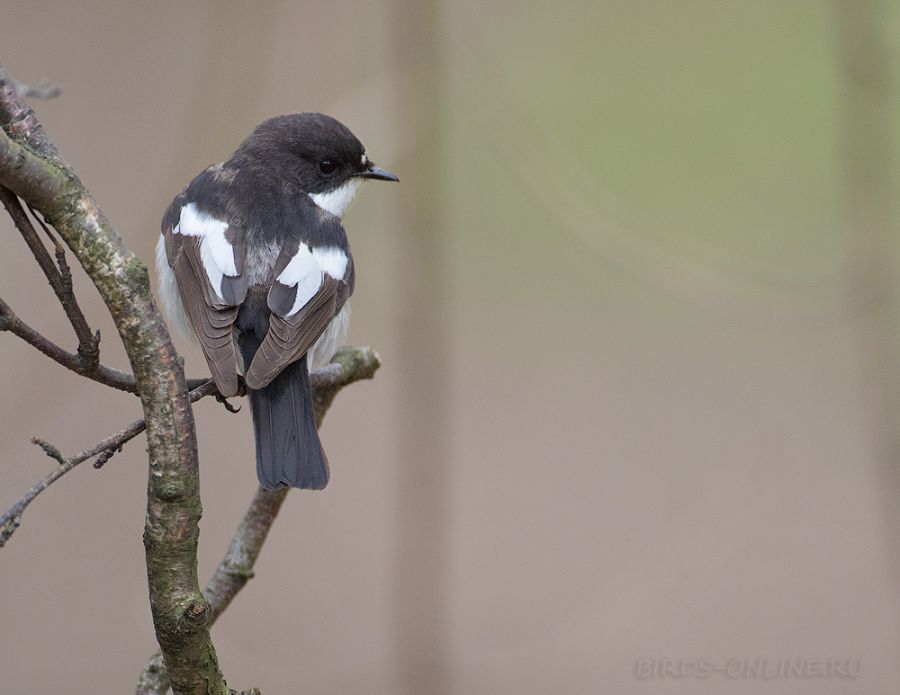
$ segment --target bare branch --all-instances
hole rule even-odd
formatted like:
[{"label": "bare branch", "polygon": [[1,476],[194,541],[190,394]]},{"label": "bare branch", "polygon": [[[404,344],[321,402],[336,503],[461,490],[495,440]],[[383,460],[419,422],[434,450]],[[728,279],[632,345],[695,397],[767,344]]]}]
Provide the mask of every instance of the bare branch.
[{"label": "bare branch", "polygon": [[[221,615],[253,575],[254,566],[269,532],[288,493],[287,487],[273,492],[259,488],[233,537],[226,553],[204,590],[211,609],[210,618],[211,625]],[[336,393],[345,386],[358,380],[372,378],[380,363],[377,353],[370,348],[343,348],[332,359],[332,363],[311,373],[316,422],[320,425]],[[160,655],[158,651],[150,659],[141,674],[135,695],[164,695],[171,686]]]},{"label": "bare branch", "polygon": [[[110,387],[137,394],[137,383],[132,375],[100,364],[99,343],[101,333],[92,331],[75,297],[71,272],[65,256],[65,248],[35,211],[30,208],[34,216],[54,246],[56,261],[55,265],[15,194],[0,185],[0,199],[42,270],[60,302],[75,332],[79,342],[77,354],[70,353],[56,345],[20,320],[6,303],[0,299],[0,331],[7,330],[22,338],[45,354],[72,371]],[[207,379],[188,379],[188,389],[194,389],[205,383]]]},{"label": "bare branch", "polygon": [[[0,548],[2,548],[20,525],[22,514],[35,498],[57,480],[83,462],[96,457],[94,468],[100,468],[129,441],[145,431],[146,423],[144,419],[139,419],[117,433],[109,436],[87,449],[71,457],[66,457],[53,445],[40,438],[33,437],[32,442],[43,450],[45,454],[58,462],[58,466],[30,489],[9,509],[0,516]],[[215,383],[210,380],[190,393],[191,402],[195,402],[206,396],[217,394]]]},{"label": "bare branch", "polygon": [[101,364],[87,371],[85,362],[79,354],[70,353],[57,345],[39,333],[19,318],[6,302],[0,299],[0,331],[7,331],[19,337],[58,363],[76,373],[88,377],[97,382],[120,390],[135,394],[137,393],[137,383],[132,375]]},{"label": "bare branch", "polygon": [[66,458],[62,455],[58,448],[46,441],[37,437],[32,437],[31,442],[40,447],[47,456],[57,461],[61,464],[65,464],[67,462]]},{"label": "bare branch", "polygon": [[26,142],[29,148],[45,159],[58,164],[63,163],[54,144],[49,140],[31,108],[21,97],[18,92],[18,87],[21,83],[11,77],[5,69],[0,64],[0,125],[5,132],[17,142]]},{"label": "bare branch", "polygon": [[[133,394],[137,394],[137,384],[133,375],[101,364],[88,373],[84,371],[84,364],[79,355],[68,352],[51,341],[20,319],[4,300],[0,297],[0,332],[7,331],[17,336],[37,349],[45,355],[70,370],[104,385]],[[190,389],[195,389],[206,383],[209,379],[189,379],[187,382]]]},{"label": "bare branch", "polygon": [[95,200],[69,165],[62,160],[30,109],[19,96],[7,72],[0,65],[0,183],[36,209],[61,236],[100,293],[114,321],[133,370],[146,421],[149,465],[144,545],[151,608],[156,636],[175,690],[186,695],[224,695],[228,692],[208,630],[209,606],[199,586],[196,565],[200,515],[199,469],[193,413],[182,365],[151,294],[147,267],[126,247]]},{"label": "bare branch", "polygon": [[[276,491],[258,490],[245,516],[237,530],[226,554],[204,590],[211,607],[211,622],[214,622],[253,575],[253,567],[288,490],[284,488]],[[378,355],[370,348],[345,348],[335,355],[332,362],[324,368],[313,372],[311,380],[314,384],[313,397],[316,410],[316,425],[320,425],[336,393],[345,386],[358,380],[372,378],[379,365]]]},{"label": "bare branch", "polygon": [[84,364],[84,369],[86,373],[99,364],[99,349],[100,335],[90,328],[74,294],[71,272],[65,258],[65,250],[58,238],[51,232],[43,221],[32,211],[43,230],[55,247],[56,263],[52,258],[38,235],[27,214],[14,194],[7,189],[0,187],[0,199],[45,275],[50,285],[60,302],[75,332],[79,342],[78,353]]},{"label": "bare branch", "polygon": [[[94,370],[99,366],[100,358],[99,345],[101,337],[99,331],[92,331],[75,297],[71,270],[66,259],[65,248],[59,239],[51,231],[35,210],[29,205],[29,210],[34,218],[39,223],[45,234],[54,245],[56,262],[57,276],[54,280],[48,274],[48,278],[76,334],[79,343],[77,351],[79,356],[84,363],[86,372]],[[39,247],[44,250],[43,243]],[[30,227],[32,234],[34,227]]]}]

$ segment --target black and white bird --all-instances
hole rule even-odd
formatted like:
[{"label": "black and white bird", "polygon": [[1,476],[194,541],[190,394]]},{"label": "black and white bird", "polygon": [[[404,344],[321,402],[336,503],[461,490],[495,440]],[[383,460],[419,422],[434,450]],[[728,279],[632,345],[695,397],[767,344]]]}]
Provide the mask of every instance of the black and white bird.
[{"label": "black and white bird", "polygon": [[218,388],[225,398],[237,394],[241,373],[250,398],[256,445],[257,475],[266,490],[286,486],[322,490],[329,480],[328,464],[314,422],[308,370],[326,364],[346,337],[350,312],[349,300],[354,288],[354,266],[341,217],[364,179],[398,181],[396,176],[370,162],[360,141],[340,121],[316,112],[275,117],[260,124],[227,161],[205,169],[174,199],[163,218],[157,256],[161,301],[172,323],[198,339]]}]

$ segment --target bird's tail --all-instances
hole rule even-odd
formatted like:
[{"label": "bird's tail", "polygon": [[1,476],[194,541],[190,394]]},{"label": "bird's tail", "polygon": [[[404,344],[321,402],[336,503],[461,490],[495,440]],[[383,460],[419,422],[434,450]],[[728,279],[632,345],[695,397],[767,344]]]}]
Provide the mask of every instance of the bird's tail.
[{"label": "bird's tail", "polygon": [[[307,489],[323,489],[329,481],[329,466],[317,432],[311,396],[306,356],[289,365],[268,385],[262,389],[249,391],[256,446],[257,473],[259,482],[263,488],[271,490],[286,486]],[[249,365],[259,345],[255,338],[245,334],[241,342],[244,364]]]}]

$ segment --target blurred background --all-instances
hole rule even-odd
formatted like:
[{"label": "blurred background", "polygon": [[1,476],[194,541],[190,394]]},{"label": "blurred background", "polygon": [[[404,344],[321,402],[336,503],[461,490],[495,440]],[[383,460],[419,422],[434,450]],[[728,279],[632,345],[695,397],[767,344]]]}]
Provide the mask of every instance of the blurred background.
[{"label": "blurred background", "polygon": [[[4,5],[0,59],[18,80],[59,82],[63,96],[33,105],[50,134],[100,202],[126,243],[151,264],[162,210],[196,172],[226,157],[259,121],[276,114],[320,109],[350,125],[375,161],[400,175],[400,185],[366,185],[345,219],[358,269],[351,342],[375,346],[384,360],[378,375],[341,392],[322,429],[333,478],[324,494],[291,493],[247,587],[212,631],[223,670],[231,687],[260,686],[264,692],[472,695],[563,693],[896,693],[900,677],[900,390],[897,272],[898,48],[900,9],[895,2],[598,0],[549,3],[398,0],[394,2],[32,2]],[[0,558],[0,669],[4,693],[129,693],[154,646],[142,548],[146,470],[144,444],[138,439],[100,471],[81,467],[38,498]],[[2,507],[10,506],[51,464],[28,440],[37,434],[74,453],[141,415],[137,400],[71,375],[10,335],[0,338]],[[203,487],[200,575],[210,576],[256,487],[249,412],[234,416],[207,399],[196,407]],[[10,221],[4,215],[0,294],[25,320],[71,349],[76,344],[62,313]],[[687,675],[692,659],[713,664],[839,659],[848,675],[751,678],[744,667],[700,679]],[[76,285],[92,323],[102,331],[104,362],[127,367],[117,334],[83,274]],[[199,351],[181,341],[190,376],[207,374]]]}]

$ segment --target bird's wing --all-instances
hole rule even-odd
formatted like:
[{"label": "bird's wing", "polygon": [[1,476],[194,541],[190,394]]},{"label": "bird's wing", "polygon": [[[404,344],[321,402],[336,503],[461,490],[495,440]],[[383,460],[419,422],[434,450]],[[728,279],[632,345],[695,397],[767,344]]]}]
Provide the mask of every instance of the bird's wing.
[{"label": "bird's wing", "polygon": [[238,307],[246,298],[247,282],[242,273],[245,253],[244,234],[239,226],[219,219],[202,211],[183,194],[174,200],[163,220],[163,231],[168,262],[174,271],[180,295],[189,321],[200,343],[219,391],[226,397],[236,394],[238,389],[237,366],[233,336],[233,325],[237,317]]},{"label": "bird's wing", "polygon": [[[275,279],[268,293],[267,302],[270,311],[268,331],[244,376],[249,388],[258,389],[267,385],[289,364],[301,358],[320,336],[342,307],[352,291],[354,274],[352,260],[344,244],[334,245],[326,242],[319,245],[308,244],[292,237],[284,244],[274,270]],[[320,224],[335,226],[332,234],[314,235],[320,239],[346,239],[337,219],[329,215]]]}]

